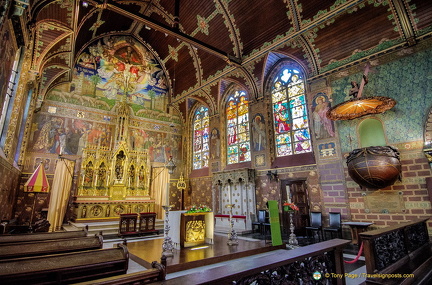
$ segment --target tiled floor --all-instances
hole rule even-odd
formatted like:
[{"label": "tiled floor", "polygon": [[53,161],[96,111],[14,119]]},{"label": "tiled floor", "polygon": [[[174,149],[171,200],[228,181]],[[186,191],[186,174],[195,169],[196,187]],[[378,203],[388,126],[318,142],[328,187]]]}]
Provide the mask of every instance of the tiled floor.
[{"label": "tiled floor", "polygon": [[[345,263],[345,270],[348,275],[344,277],[347,285],[356,285],[360,284],[366,280],[361,273],[366,273],[364,258],[363,256],[360,256],[359,260],[352,264]],[[169,279],[204,270],[205,269],[228,265],[233,262],[236,262],[243,259],[242,257],[238,259],[206,266],[204,266],[188,270],[172,273],[167,274],[166,278]],[[344,253],[344,259],[348,261],[352,260],[356,257],[357,251],[357,246],[348,246]],[[136,272],[141,271],[146,269],[142,266],[130,259],[128,273]],[[106,239],[104,243],[104,248],[110,248],[114,246],[118,243],[122,243],[122,239]],[[239,236],[240,240],[241,239],[253,240],[260,237],[255,235]],[[127,238],[128,243],[141,240],[144,238]],[[272,253],[271,251],[266,253],[259,254],[255,256],[264,256]],[[305,242],[300,236],[299,242],[302,246]],[[146,239],[151,239],[160,238],[162,237],[146,237]],[[248,257],[243,258],[245,259]]]}]

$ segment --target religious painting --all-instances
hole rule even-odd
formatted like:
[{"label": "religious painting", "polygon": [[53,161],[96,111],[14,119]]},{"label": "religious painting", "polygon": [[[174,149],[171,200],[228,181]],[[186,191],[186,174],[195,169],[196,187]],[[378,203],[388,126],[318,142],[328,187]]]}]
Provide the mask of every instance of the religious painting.
[{"label": "religious painting", "polygon": [[330,137],[334,137],[335,134],[334,129],[334,125],[333,121],[329,119],[326,115],[328,110],[331,108],[330,103],[328,96],[325,93],[321,92],[315,95],[313,100],[312,107],[313,112],[312,113],[314,128],[313,130],[315,135],[315,138],[320,139],[328,138]]},{"label": "religious painting", "polygon": [[161,67],[155,58],[143,45],[129,37],[123,36],[119,37],[105,37],[86,49],[79,55],[74,70],[72,83],[67,86],[57,87],[47,95],[48,99],[76,104],[110,111],[118,100],[131,104],[136,116],[145,116],[145,109],[164,111],[167,103],[166,96],[168,89],[166,82],[166,77]]},{"label": "religious painting", "polygon": [[82,148],[88,145],[104,146],[107,147],[112,144],[113,134],[113,126],[101,123],[90,122],[79,119],[66,118],[41,114],[37,115],[33,123],[29,138],[30,143],[29,145],[30,151],[42,153],[51,153],[77,155],[82,155]]},{"label": "religious painting", "polygon": [[220,136],[219,130],[217,128],[213,128],[211,132],[211,139],[210,137],[211,143],[211,155],[212,159],[216,159],[220,158],[221,147]]},{"label": "religious painting", "polygon": [[181,136],[163,133],[161,132],[148,131],[141,129],[129,128],[129,146],[131,150],[140,151],[148,150],[149,156],[151,162],[164,162],[168,161],[171,156],[180,159],[179,152],[181,140]]},{"label": "religious painting", "polygon": [[253,119],[252,122],[252,129],[253,149],[256,151],[260,151],[265,149],[266,147],[266,139],[267,141],[266,134],[266,129],[264,121],[264,116],[261,114],[256,114]]}]

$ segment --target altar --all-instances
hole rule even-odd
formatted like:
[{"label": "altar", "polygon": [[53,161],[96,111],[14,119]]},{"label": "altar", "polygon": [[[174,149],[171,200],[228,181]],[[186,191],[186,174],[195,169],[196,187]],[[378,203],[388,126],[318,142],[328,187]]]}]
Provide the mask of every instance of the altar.
[{"label": "altar", "polygon": [[186,211],[169,211],[169,217],[170,230],[169,234],[175,248],[179,249],[183,247],[191,247],[206,244],[213,244],[214,240],[214,213],[212,212],[186,213]]}]

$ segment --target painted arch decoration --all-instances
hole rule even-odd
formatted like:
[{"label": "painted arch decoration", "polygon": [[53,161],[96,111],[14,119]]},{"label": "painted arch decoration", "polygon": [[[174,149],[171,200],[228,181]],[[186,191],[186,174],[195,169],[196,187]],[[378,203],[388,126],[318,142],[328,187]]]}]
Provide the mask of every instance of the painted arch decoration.
[{"label": "painted arch decoration", "polygon": [[166,77],[159,63],[146,47],[129,37],[123,36],[107,37],[101,39],[81,52],[78,57],[74,68],[72,81],[67,88],[61,86],[54,89],[48,94],[47,99],[57,101],[72,103],[105,110],[111,110],[118,101],[130,103],[136,115],[145,116],[143,109],[161,111],[165,111],[168,101],[167,94],[168,90]]}]

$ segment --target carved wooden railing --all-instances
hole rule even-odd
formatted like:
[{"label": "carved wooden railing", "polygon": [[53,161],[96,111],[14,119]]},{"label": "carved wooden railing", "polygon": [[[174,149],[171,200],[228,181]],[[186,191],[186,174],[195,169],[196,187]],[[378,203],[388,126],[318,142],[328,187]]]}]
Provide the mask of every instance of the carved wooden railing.
[{"label": "carved wooden railing", "polygon": [[428,218],[396,225],[389,227],[366,232],[359,234],[363,243],[367,275],[366,284],[384,284],[396,282],[398,284],[411,284],[415,281],[419,285],[424,278],[429,278],[431,272],[429,268],[432,264],[432,252],[426,223]]},{"label": "carved wooden railing", "polygon": [[230,264],[217,267],[160,282],[152,283],[153,284],[175,285],[182,284],[218,284],[216,285],[229,284],[243,285],[250,284],[298,284],[304,282],[301,284],[345,284],[344,269],[342,256],[344,247],[351,241],[337,239],[331,240],[290,250],[279,250],[269,255],[258,257],[251,257],[237,261],[230,262]]}]

